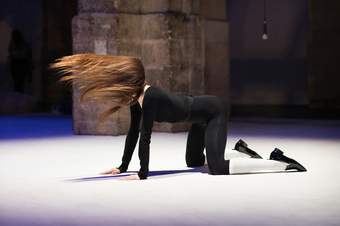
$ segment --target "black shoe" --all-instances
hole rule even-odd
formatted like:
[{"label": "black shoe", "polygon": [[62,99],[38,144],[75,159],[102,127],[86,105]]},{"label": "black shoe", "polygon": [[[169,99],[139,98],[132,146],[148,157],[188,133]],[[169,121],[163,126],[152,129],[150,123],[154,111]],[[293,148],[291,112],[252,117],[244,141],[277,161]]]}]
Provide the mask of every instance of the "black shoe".
[{"label": "black shoe", "polygon": [[248,155],[252,157],[250,158],[258,158],[262,159],[262,157],[254,151],[247,147],[248,146],[241,138],[235,145],[234,150],[236,150],[240,152]]},{"label": "black shoe", "polygon": [[270,155],[270,160],[274,160],[284,162],[289,164],[286,168],[286,170],[295,169],[302,172],[307,171],[302,165],[295,160],[287,157],[287,156],[284,155],[284,152],[277,148],[275,148],[273,152]]}]

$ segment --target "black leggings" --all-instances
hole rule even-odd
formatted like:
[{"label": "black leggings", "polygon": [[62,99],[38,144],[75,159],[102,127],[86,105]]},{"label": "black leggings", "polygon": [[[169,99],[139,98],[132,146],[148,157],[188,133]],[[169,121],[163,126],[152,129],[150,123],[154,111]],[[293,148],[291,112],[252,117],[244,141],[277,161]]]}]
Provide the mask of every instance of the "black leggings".
[{"label": "black leggings", "polygon": [[210,173],[214,175],[229,174],[229,161],[224,159],[225,150],[227,134],[227,120],[228,114],[226,106],[218,97],[210,95],[203,95],[199,96],[194,96],[192,100],[190,115],[188,121],[193,123],[189,131],[188,136],[186,150],[186,162],[188,167],[203,166],[205,161],[204,148],[206,148],[207,161]]}]

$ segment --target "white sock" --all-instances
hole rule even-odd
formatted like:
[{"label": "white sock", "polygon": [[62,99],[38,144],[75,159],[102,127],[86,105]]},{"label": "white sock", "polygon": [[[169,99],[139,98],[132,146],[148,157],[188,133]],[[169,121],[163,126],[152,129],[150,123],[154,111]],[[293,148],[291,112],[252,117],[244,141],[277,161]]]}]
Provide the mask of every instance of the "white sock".
[{"label": "white sock", "polygon": [[285,171],[286,168],[288,164],[286,163],[273,160],[260,159],[252,158],[234,158],[236,159],[231,159],[230,162],[229,168],[230,174],[240,174],[251,173],[268,172],[272,172]]},{"label": "white sock", "polygon": [[225,155],[225,159],[228,160],[236,158],[249,158],[252,157],[244,153],[240,152],[236,150],[230,149],[226,149]]}]

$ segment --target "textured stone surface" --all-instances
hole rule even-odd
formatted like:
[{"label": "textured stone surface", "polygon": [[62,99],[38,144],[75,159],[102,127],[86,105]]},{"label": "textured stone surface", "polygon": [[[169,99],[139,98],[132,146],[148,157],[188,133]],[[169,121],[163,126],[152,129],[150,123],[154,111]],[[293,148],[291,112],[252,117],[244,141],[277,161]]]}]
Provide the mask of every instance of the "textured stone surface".
[{"label": "textured stone surface", "polygon": [[[79,0],[78,11],[84,13],[125,13],[142,14],[157,13],[172,12],[188,14],[199,14],[200,8],[200,0]],[[208,11],[215,8],[212,7],[208,8]],[[205,4],[208,6],[210,4]]]},{"label": "textured stone surface", "polygon": [[145,14],[152,13],[173,12],[189,14],[199,14],[200,0],[142,0],[144,1],[138,0],[113,0],[115,6],[115,10],[120,13],[138,13]]},{"label": "textured stone surface", "polygon": [[111,0],[78,0],[78,12],[83,13],[111,13],[111,14],[115,12],[115,1]]},{"label": "textured stone surface", "polygon": [[[94,52],[98,54],[102,54],[104,53],[116,55],[118,51],[117,50],[116,44],[112,45],[112,40],[114,40],[116,36],[117,18],[115,15],[106,13],[81,13],[73,19],[73,52],[77,53]],[[100,125],[97,125],[97,121],[99,114],[109,106],[109,103],[88,102],[82,103],[79,102],[79,95],[76,87],[73,87],[73,113],[74,123],[73,127],[76,134],[104,134],[108,135],[112,134],[116,135],[125,133],[127,129],[127,123],[129,119],[128,109],[121,109],[118,114],[112,115],[106,122]]]},{"label": "textured stone surface", "polygon": [[227,19],[226,0],[201,0],[201,12],[204,41],[204,69],[205,87],[206,93],[218,96],[220,96],[227,106],[230,102],[229,95],[230,90],[229,77],[229,23]]},{"label": "textured stone surface", "polygon": [[[73,29],[74,53],[93,52],[98,54],[127,55],[140,57],[145,67],[146,79],[150,84],[178,94],[186,94],[197,95],[209,93],[209,89],[213,90],[222,97],[226,96],[226,89],[229,66],[227,50],[228,32],[225,11],[218,8],[225,8],[225,1],[205,1],[201,4],[201,0],[147,0],[143,1],[135,0],[79,0],[79,14],[73,19]],[[98,114],[109,106],[109,103],[80,103],[76,88],[74,88],[74,129],[77,134],[111,134],[115,135],[127,133],[129,123],[129,108],[124,108],[114,115],[106,122],[98,127],[96,125]],[[153,131],[167,131],[171,132],[188,130],[190,123],[155,123]],[[200,12],[204,13],[203,17],[199,16]],[[216,16],[213,11],[219,12]],[[206,81],[209,86],[205,88]]]},{"label": "textured stone surface", "polygon": [[200,3],[201,4],[200,11],[201,17],[202,15],[205,19],[214,20],[227,20],[227,0],[201,0]]},{"label": "textured stone surface", "polygon": [[229,53],[228,49],[229,43],[228,35],[229,29],[228,22],[225,21],[205,20],[205,60],[205,78],[206,92],[209,94],[216,95],[222,98],[226,104],[230,103],[229,96],[229,86],[230,88],[229,79]]},{"label": "textured stone surface", "polygon": [[[74,53],[93,52],[99,54],[128,55],[140,57],[145,67],[146,78],[149,83],[178,94],[191,94],[195,95],[204,94],[204,58],[202,44],[202,26],[200,16],[193,14],[199,12],[199,1],[177,0],[151,0],[141,1],[127,0],[121,1],[117,0],[107,1],[79,0],[79,14],[73,19]],[[116,135],[126,133],[129,125],[129,113],[128,108],[122,109],[105,123],[97,128],[96,124],[99,112],[104,110],[110,103],[80,103],[77,91],[75,86],[74,91],[74,129],[77,134],[112,134]],[[188,129],[189,123],[155,123],[154,131],[182,131]]]}]

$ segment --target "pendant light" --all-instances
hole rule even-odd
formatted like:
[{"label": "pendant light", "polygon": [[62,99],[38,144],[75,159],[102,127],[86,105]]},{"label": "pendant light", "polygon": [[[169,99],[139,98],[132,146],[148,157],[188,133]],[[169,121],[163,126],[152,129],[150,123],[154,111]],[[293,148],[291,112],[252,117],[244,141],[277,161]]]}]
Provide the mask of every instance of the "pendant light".
[{"label": "pendant light", "polygon": [[263,31],[262,38],[263,40],[267,40],[268,39],[267,24],[266,6],[266,0],[263,0]]}]

